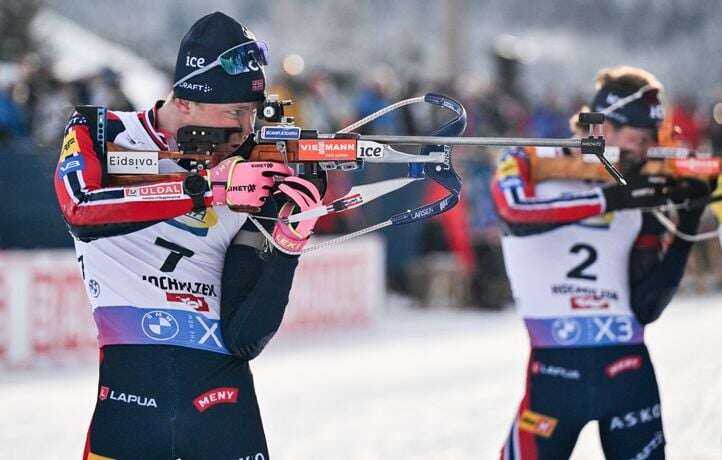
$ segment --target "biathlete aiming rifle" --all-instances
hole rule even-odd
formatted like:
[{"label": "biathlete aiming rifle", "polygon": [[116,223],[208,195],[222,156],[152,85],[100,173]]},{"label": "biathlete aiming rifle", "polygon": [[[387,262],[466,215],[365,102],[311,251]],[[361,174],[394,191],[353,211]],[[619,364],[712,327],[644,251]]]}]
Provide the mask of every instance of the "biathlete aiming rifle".
[{"label": "biathlete aiming rifle", "polygon": [[[288,216],[288,222],[295,222],[356,208],[414,182],[429,179],[442,186],[448,193],[442,199],[400,212],[377,224],[306,248],[305,252],[352,238],[386,227],[421,221],[448,211],[458,203],[462,183],[453,166],[452,151],[453,145],[483,146],[549,146],[581,149],[582,154],[595,156],[611,176],[620,183],[626,183],[621,174],[604,156],[605,146],[602,128],[604,115],[596,113],[584,113],[580,115],[580,122],[589,126],[589,136],[581,138],[563,139],[461,137],[466,127],[466,111],[460,103],[446,96],[430,93],[423,96],[397,102],[335,133],[323,134],[295,126],[290,118],[283,115],[283,106],[291,102],[269,99],[263,107],[262,118],[280,123],[263,127],[255,134],[255,143],[247,159],[251,161],[281,161],[292,167],[296,173],[317,183],[325,183],[326,171],[349,171],[363,168],[366,163],[385,163],[408,164],[408,174],[403,177],[354,186],[342,197],[334,199],[325,205]],[[148,184],[177,179],[209,169],[225,157],[214,151],[214,147],[226,142],[232,130],[221,128],[186,127],[179,130],[177,138],[181,152],[142,152],[121,150],[111,145],[105,146],[111,185],[122,186]],[[356,134],[352,131],[398,108],[415,103],[425,103],[451,111],[452,118],[429,136],[393,136]],[[190,172],[183,174],[161,174],[161,160],[186,160]],[[405,145],[420,146],[420,153],[413,154],[394,149],[390,145]],[[255,216],[249,215],[250,219],[269,241],[274,242]],[[145,167],[138,166],[137,158],[146,158]]]}]

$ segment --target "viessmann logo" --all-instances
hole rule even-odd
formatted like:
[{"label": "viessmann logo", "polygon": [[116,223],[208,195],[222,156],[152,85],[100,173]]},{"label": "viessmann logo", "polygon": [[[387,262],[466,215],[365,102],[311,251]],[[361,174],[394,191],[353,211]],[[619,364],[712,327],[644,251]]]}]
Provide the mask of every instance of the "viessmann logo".
[{"label": "viessmann logo", "polygon": [[299,140],[299,155],[301,160],[339,160],[350,161],[356,159],[356,141],[351,139],[335,139],[321,140],[317,139],[303,140]]}]

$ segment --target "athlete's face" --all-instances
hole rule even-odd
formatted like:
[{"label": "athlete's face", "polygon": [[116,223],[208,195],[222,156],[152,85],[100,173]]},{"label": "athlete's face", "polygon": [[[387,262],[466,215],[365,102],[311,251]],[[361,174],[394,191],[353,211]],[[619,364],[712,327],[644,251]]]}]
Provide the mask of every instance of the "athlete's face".
[{"label": "athlete's face", "polygon": [[605,123],[605,141],[606,145],[619,147],[620,151],[631,157],[630,159],[636,162],[641,162],[646,159],[647,151],[650,147],[656,146],[657,142],[654,131],[650,129],[636,128],[625,126],[616,126],[610,123]]},{"label": "athlete's face", "polygon": [[223,152],[233,152],[244,142],[253,131],[256,120],[257,110],[257,103],[245,102],[243,103],[222,104],[190,103],[186,115],[186,125],[191,125],[221,128],[241,128],[242,132],[234,133],[229,136],[229,143],[218,146],[216,151]]}]

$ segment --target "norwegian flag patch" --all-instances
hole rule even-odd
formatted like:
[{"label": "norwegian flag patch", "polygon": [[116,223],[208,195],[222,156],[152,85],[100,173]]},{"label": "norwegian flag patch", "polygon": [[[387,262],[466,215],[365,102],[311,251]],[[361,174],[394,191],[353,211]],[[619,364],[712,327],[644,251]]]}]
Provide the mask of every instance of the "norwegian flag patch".
[{"label": "norwegian flag patch", "polygon": [[252,80],[251,85],[251,91],[263,91],[264,89],[264,80],[262,79],[255,79],[257,80]]}]

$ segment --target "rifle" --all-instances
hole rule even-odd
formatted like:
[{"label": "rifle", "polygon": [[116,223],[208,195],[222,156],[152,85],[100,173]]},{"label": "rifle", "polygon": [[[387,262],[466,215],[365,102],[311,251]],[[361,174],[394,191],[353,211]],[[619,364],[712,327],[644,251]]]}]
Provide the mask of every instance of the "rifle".
[{"label": "rifle", "polygon": [[[720,175],[720,159],[709,154],[698,153],[682,148],[655,147],[649,149],[647,153],[647,159],[641,169],[641,174],[648,176],[663,176],[676,179],[689,178],[705,181],[710,181]],[[530,155],[531,180],[536,183],[551,180],[582,180],[603,181],[609,178],[603,165],[588,156],[578,157],[569,156],[559,157],[541,157],[537,155]],[[607,146],[604,154],[614,165],[618,164],[620,152],[617,147]]]},{"label": "rifle", "polygon": [[[443,213],[454,207],[459,199],[462,184],[452,164],[452,146],[457,145],[488,146],[553,146],[579,148],[584,155],[594,155],[609,174],[620,183],[625,183],[623,177],[604,156],[604,139],[602,133],[603,114],[582,113],[579,120],[589,126],[589,135],[583,138],[567,139],[460,137],[466,126],[466,111],[460,103],[446,96],[430,93],[424,96],[404,100],[391,105],[335,133],[323,134],[296,126],[290,118],[283,116],[283,108],[289,101],[276,102],[272,110],[262,110],[262,117],[281,123],[262,127],[255,134],[255,143],[248,156],[249,161],[280,161],[286,163],[300,176],[324,182],[327,171],[352,171],[374,163],[408,164],[407,176],[367,184],[355,185],[345,195],[317,208],[289,216],[288,221],[295,222],[355,208],[417,181],[429,179],[444,187],[448,193],[444,198],[394,215],[384,221],[320,245],[311,246],[309,250],[355,237],[384,227],[420,221]],[[211,128],[192,126],[179,129],[177,139],[181,150],[177,152],[143,152],[122,150],[112,145],[105,145],[111,185],[128,185],[145,184],[169,180],[181,180],[185,176],[211,168],[224,158],[213,149],[228,140],[228,128]],[[398,136],[360,135],[351,131],[391,111],[407,105],[424,102],[451,112],[452,119],[428,136]],[[185,173],[159,174],[159,163],[163,159],[187,161],[189,171]],[[392,145],[421,146],[419,153],[409,153],[397,150]],[[271,238],[254,217],[250,216],[251,220],[266,237]],[[269,117],[267,112],[274,112],[273,117]]]}]

